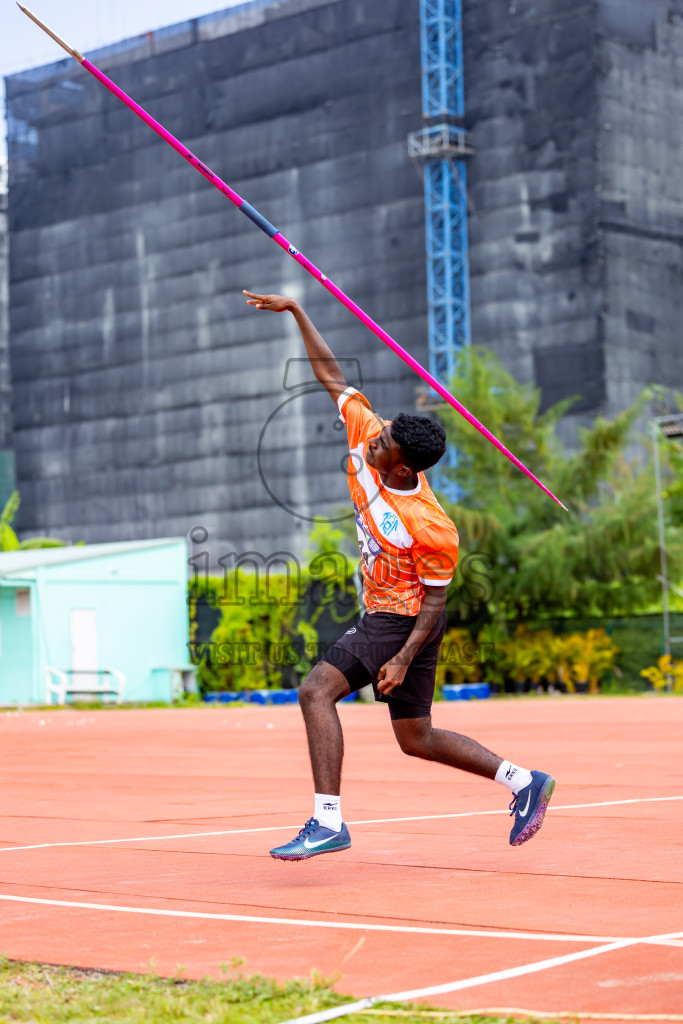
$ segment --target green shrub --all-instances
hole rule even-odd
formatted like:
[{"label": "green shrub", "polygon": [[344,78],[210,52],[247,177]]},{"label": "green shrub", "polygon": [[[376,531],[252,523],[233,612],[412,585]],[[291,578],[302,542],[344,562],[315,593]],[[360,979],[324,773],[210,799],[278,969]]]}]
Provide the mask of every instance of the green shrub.
[{"label": "green shrub", "polygon": [[[325,524],[319,522],[311,534],[312,549],[304,567],[295,561],[250,559],[250,567],[225,568],[223,577],[206,577],[194,581],[189,592],[192,661],[199,666],[197,676],[202,692],[213,690],[235,691],[297,685],[323,652],[317,626],[324,614],[343,625],[357,612],[351,565],[337,544],[342,536]],[[220,618],[209,642],[197,642],[197,602],[201,597],[220,612]]]},{"label": "green shrub", "polygon": [[466,629],[458,628],[453,628],[447,631],[442,642],[437,665],[435,682],[437,688],[441,688],[445,683],[459,684],[480,682],[482,674],[482,665],[478,645],[474,643],[470,634]]},{"label": "green shrub", "polygon": [[500,625],[488,624],[474,640],[468,630],[461,628],[450,629],[445,635],[437,667],[437,683],[440,687],[446,682],[462,683],[484,681],[499,689],[527,689],[541,685],[557,684],[574,693],[578,684],[584,684],[592,692],[598,692],[603,681],[614,667],[620,650],[604,629],[595,627],[583,632],[557,633],[549,629],[532,629],[525,625],[518,626],[512,638]]}]

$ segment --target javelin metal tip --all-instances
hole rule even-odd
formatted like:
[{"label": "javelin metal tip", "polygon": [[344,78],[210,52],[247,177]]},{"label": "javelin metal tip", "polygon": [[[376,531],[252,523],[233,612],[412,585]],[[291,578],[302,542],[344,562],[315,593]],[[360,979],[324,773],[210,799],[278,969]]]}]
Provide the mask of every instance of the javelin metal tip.
[{"label": "javelin metal tip", "polygon": [[85,58],[75,49],[68,44],[45,24],[42,20],[29,9],[17,1],[17,6],[33,21],[60,46],[75,59],[82,64]]}]

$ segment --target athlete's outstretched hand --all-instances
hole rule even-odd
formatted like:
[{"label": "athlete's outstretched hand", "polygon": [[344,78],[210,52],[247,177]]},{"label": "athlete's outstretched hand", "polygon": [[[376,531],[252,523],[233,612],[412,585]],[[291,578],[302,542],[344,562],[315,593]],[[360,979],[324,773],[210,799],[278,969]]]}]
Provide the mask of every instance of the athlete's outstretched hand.
[{"label": "athlete's outstretched hand", "polygon": [[277,312],[292,311],[297,305],[296,300],[290,297],[272,294],[264,295],[243,290],[243,294],[247,296],[247,304],[251,305],[258,309],[263,309]]},{"label": "athlete's outstretched hand", "polygon": [[348,386],[340,367],[333,354],[298,301],[288,296],[254,293],[243,290],[243,294],[247,297],[247,304],[261,310],[267,310],[280,313],[287,311],[291,312],[300,331],[313,372],[317,379],[325,388],[336,405],[339,395],[343,393]]}]

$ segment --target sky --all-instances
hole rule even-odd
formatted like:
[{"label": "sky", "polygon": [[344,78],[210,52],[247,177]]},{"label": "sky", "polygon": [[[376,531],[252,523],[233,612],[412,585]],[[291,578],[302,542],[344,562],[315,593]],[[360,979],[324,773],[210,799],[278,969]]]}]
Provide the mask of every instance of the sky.
[{"label": "sky", "polygon": [[[24,4],[72,46],[84,52],[164,26],[235,6],[244,0],[94,0],[21,0]],[[6,127],[4,105],[4,76],[26,69],[62,59],[65,55],[64,51],[29,19],[12,0],[0,0],[0,160],[4,159],[6,152]]]}]

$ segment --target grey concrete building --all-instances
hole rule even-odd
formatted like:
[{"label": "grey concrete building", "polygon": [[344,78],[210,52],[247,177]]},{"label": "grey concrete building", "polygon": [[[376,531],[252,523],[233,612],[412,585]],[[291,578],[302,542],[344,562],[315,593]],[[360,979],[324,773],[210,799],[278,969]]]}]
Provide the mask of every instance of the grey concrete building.
[{"label": "grey concrete building", "polygon": [[[386,417],[415,406],[415,377],[382,344],[81,68],[67,60],[9,77],[11,366],[22,529],[100,541],[183,533],[201,525],[224,550],[302,551],[315,513],[333,514],[345,500],[342,435],[328,399],[314,390],[291,319],[245,309],[241,287],[291,292],[302,299],[348,372]],[[683,347],[679,339],[683,184],[680,165],[682,0],[601,0],[582,6],[567,0],[464,0],[466,123],[474,149],[468,168],[472,341],[493,347],[520,378],[540,383],[546,403],[572,393],[583,397],[563,429],[570,444],[576,423],[620,410],[648,380],[683,388]],[[259,0],[251,5],[180,25],[98,52],[92,59],[261,212],[424,364],[427,360],[424,207],[420,175],[407,156],[406,135],[421,124],[419,13],[418,0]]]}]

